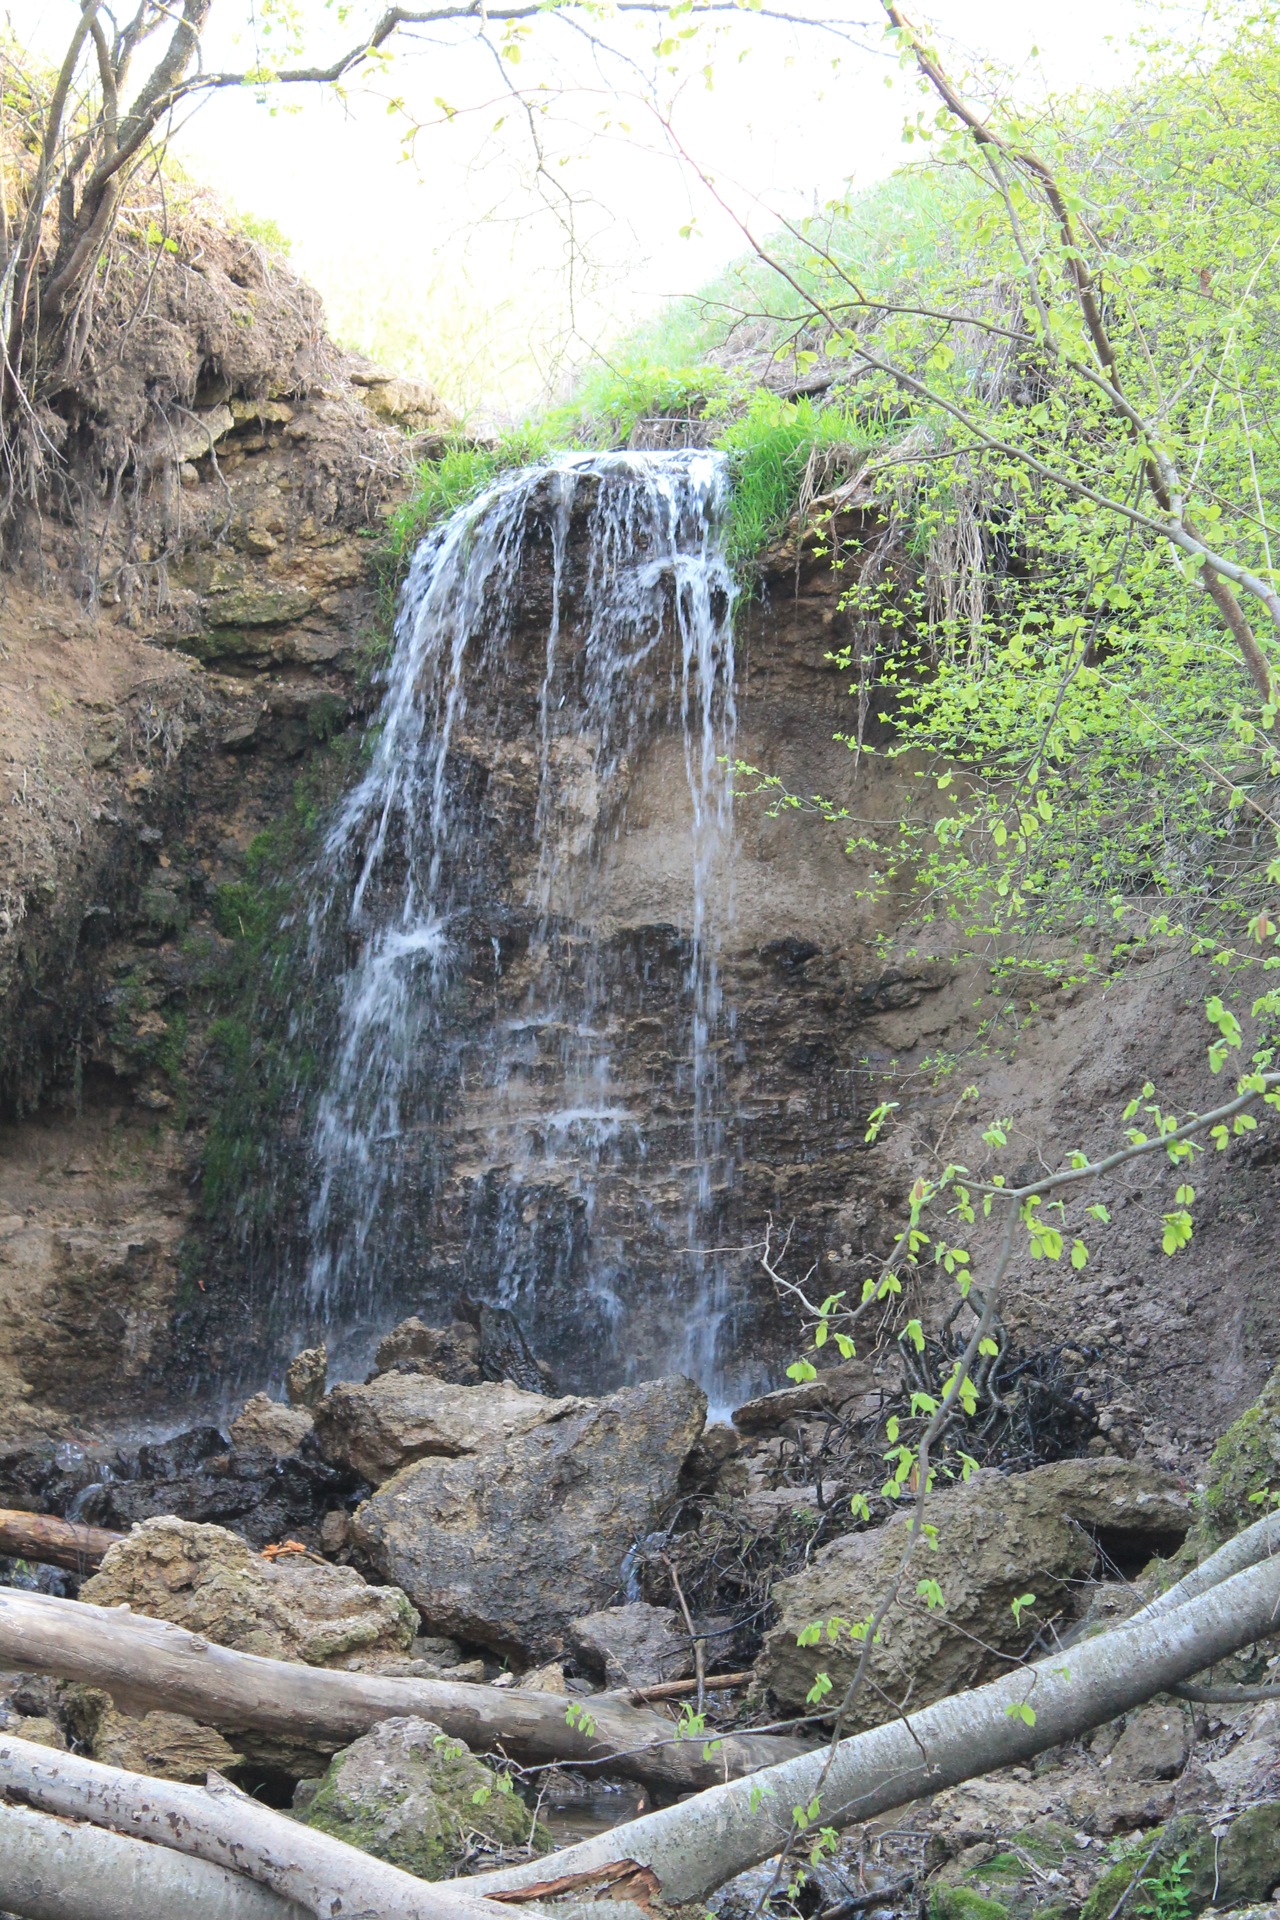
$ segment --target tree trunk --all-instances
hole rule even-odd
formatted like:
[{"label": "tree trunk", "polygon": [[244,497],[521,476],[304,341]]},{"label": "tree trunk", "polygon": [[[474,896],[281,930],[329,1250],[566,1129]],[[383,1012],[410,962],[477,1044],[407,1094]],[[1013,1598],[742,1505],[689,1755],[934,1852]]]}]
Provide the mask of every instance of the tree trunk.
[{"label": "tree trunk", "polygon": [[[1018,1762],[1098,1726],[1276,1630],[1280,1609],[1280,1560],[1266,1560],[1155,1616],[1080,1643],[992,1682],[838,1743],[741,1780],[722,1785],[563,1851],[554,1858],[559,1873],[599,1872],[625,1859],[652,1870],[668,1902],[700,1900],[725,1881],[779,1851],[793,1831],[792,1809],[820,1797],[820,1824],[838,1826],[867,1819],[972,1778]],[[486,1892],[517,1889],[546,1878],[546,1861],[480,1875],[470,1884]]]},{"label": "tree trunk", "polygon": [[0,1589],[0,1665],[33,1669],[105,1688],[123,1710],[180,1712],[227,1730],[255,1729],[322,1744],[346,1744],[388,1717],[413,1713],[437,1722],[448,1734],[483,1752],[500,1741],[504,1750],[525,1763],[595,1764],[672,1792],[696,1790],[805,1751],[798,1741],[751,1735],[732,1736],[708,1759],[701,1739],[679,1740],[672,1721],[655,1712],[633,1709],[609,1695],[580,1702],[589,1728],[567,1724],[565,1696],[463,1683],[350,1673],[233,1652],[166,1622],[39,1594]]},{"label": "tree trunk", "polygon": [[1155,1598],[1124,1624],[1134,1627],[1177,1608],[1235,1574],[1280,1552],[1280,1513],[1273,1512],[1239,1532],[1180,1580],[1177,1584]]},{"label": "tree trunk", "polygon": [[241,1875],[170,1848],[22,1807],[0,1804],[0,1906],[24,1920],[195,1920],[309,1920],[306,1910]]},{"label": "tree trunk", "polygon": [[96,1570],[109,1547],[125,1536],[118,1533],[67,1521],[58,1517],[0,1508],[0,1553],[42,1563],[53,1564],[82,1574]]},{"label": "tree trunk", "polygon": [[[469,1882],[429,1883],[259,1804],[213,1774],[204,1788],[134,1774],[0,1734],[0,1790],[46,1812],[78,1818],[161,1845],[248,1878],[316,1916],[341,1915],[348,1920],[510,1920],[510,1909],[472,1893]],[[169,1920],[186,1907],[153,1909],[146,1920]]]}]

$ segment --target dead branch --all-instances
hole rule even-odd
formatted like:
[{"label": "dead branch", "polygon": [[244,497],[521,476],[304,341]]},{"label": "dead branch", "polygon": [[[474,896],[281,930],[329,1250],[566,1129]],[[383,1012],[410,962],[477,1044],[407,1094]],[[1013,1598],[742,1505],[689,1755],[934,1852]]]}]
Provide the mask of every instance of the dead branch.
[{"label": "dead branch", "polygon": [[108,1549],[124,1536],[118,1533],[65,1520],[54,1516],[0,1509],[0,1553],[34,1562],[54,1565],[82,1573],[96,1570]]}]

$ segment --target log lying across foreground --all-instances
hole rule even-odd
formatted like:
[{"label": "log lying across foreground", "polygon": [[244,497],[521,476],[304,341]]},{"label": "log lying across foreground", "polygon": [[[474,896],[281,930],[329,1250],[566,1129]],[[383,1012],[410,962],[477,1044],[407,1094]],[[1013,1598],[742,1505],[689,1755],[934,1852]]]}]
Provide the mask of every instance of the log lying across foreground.
[{"label": "log lying across foreground", "polygon": [[308,1910],[225,1867],[111,1830],[0,1802],[0,1897],[7,1909],[31,1920],[194,1920],[309,1920]]},{"label": "log lying across foreground", "polygon": [[[860,1821],[1038,1753],[1100,1725],[1278,1629],[1280,1616],[1280,1535],[1263,1522],[1244,1551],[1235,1544],[1130,1622],[911,1715],[757,1774],[753,1780],[726,1783],[542,1860],[454,1882],[425,1884],[248,1800],[214,1776],[204,1789],[144,1778],[0,1735],[0,1790],[49,1815],[73,1816],[173,1851],[173,1860],[145,1862],[152,1875],[128,1920],[277,1920],[268,1907],[246,1907],[244,1889],[202,1882],[200,1903],[185,1904],[183,1889],[192,1885],[187,1855],[254,1880],[277,1897],[279,1920],[292,1920],[286,1900],[325,1920],[502,1920],[513,1915],[499,1900],[523,1891],[526,1913],[556,1912],[544,1904],[559,1890],[642,1884],[671,1902],[697,1899],[780,1849],[793,1832],[791,1809],[819,1795],[822,1823],[838,1826]],[[80,1826],[62,1834],[62,1878],[29,1903],[0,1881],[7,1905],[28,1920],[116,1920],[116,1909],[95,1906],[93,1876],[100,1836]],[[155,1898],[152,1888],[168,1872],[172,1897]]]},{"label": "log lying across foreground", "polygon": [[[223,1871],[232,1883],[221,1891],[239,1906],[206,1906],[208,1920],[291,1920],[291,1911],[346,1920],[511,1920],[511,1910],[472,1891],[468,1882],[430,1883],[263,1806],[213,1774],[205,1788],[152,1779],[0,1734],[0,1790],[43,1812],[80,1818],[153,1845],[152,1878],[169,1872],[169,1887],[162,1902],[134,1909],[132,1920],[194,1920],[180,1890],[191,1885],[190,1858]],[[36,1891],[57,1894],[62,1904],[45,1906],[51,1920],[71,1920],[76,1910],[57,1884]],[[276,1896],[274,1906],[248,1906],[237,1876]],[[0,1894],[12,1911],[17,1890],[0,1880]],[[74,1872],[74,1837],[63,1836],[63,1850]],[[219,1888],[203,1875],[205,1898],[218,1899]],[[84,1920],[100,1920],[95,1904],[86,1906]]]},{"label": "log lying across foreground", "polygon": [[80,1573],[96,1571],[109,1548],[125,1535],[52,1516],[17,1510],[0,1509],[0,1554],[57,1566]]},{"label": "log lying across foreground", "polygon": [[[698,1899],[783,1847],[793,1832],[791,1809],[819,1797],[822,1824],[845,1826],[1034,1755],[1112,1719],[1280,1628],[1280,1517],[1255,1526],[1129,1623],[899,1720],[759,1772],[753,1780],[728,1782],[542,1860],[452,1883],[426,1884],[252,1802],[213,1776],[205,1789],[152,1780],[0,1735],[0,1792],[63,1821],[42,1843],[59,1849],[59,1878],[24,1893],[21,1876],[0,1882],[6,1905],[29,1920],[148,1920],[292,1920],[287,1901],[316,1916],[387,1920],[500,1920],[512,1895],[544,1902],[560,1889],[639,1883],[671,1902]],[[154,1845],[152,1861],[114,1851],[113,1872],[134,1872],[137,1894],[132,1913],[97,1901],[94,1876],[104,1855],[101,1833],[66,1824],[68,1816]],[[251,1880],[277,1899],[277,1915],[239,1887],[192,1874],[188,1856]],[[0,1872],[6,1859],[6,1809],[0,1808]]]},{"label": "log lying across foreground", "polygon": [[27,1668],[104,1688],[124,1711],[160,1709],[184,1714],[227,1731],[257,1730],[329,1747],[343,1746],[391,1716],[415,1714],[431,1720],[478,1752],[501,1748],[523,1764],[594,1765],[673,1792],[697,1790],[803,1752],[798,1741],[751,1734],[725,1736],[708,1756],[702,1739],[679,1740],[673,1722],[659,1713],[634,1708],[610,1694],[586,1698],[576,1725],[568,1725],[564,1695],[452,1682],[339,1671],[241,1653],[216,1645],[177,1626],[130,1613],[127,1607],[105,1608],[41,1594],[0,1589],[0,1667]]},{"label": "log lying across foreground", "polygon": [[[1267,1524],[1262,1522],[1252,1550],[1268,1556],[1219,1578],[1226,1568],[1240,1564],[1245,1552],[1234,1542],[1181,1586],[1127,1623],[911,1714],[742,1780],[728,1782],[566,1849],[555,1857],[559,1872],[602,1872],[622,1858],[650,1868],[666,1901],[699,1901],[729,1879],[775,1854],[793,1833],[792,1809],[819,1799],[821,1824],[839,1827],[860,1822],[992,1771],[1014,1765],[1108,1722],[1233,1653],[1280,1631],[1280,1565]],[[519,1888],[546,1876],[545,1862],[478,1875],[468,1885],[486,1893]]]}]

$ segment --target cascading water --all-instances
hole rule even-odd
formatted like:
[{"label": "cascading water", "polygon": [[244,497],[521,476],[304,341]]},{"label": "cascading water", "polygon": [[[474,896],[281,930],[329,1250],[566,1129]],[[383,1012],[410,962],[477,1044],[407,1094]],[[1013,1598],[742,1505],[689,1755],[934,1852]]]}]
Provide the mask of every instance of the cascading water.
[{"label": "cascading water", "polygon": [[[719,1055],[727,1037],[716,956],[729,916],[730,770],[734,731],[733,584],[719,541],[727,478],[717,455],[689,452],[565,457],[506,477],[422,541],[404,587],[385,697],[369,765],[329,829],[310,918],[310,959],[318,975],[337,970],[337,1036],[315,1109],[309,1258],[298,1328],[325,1333],[340,1365],[356,1365],[398,1311],[446,1317],[458,1291],[517,1307],[563,1381],[598,1386],[678,1367],[723,1397],[730,1284],[713,1240],[717,1201],[733,1181]],[[682,925],[601,926],[602,888],[638,761],[661,730],[683,745],[688,875]],[[637,1079],[635,1033],[661,1021],[668,1065]],[[650,1272],[666,1263],[665,1300],[637,1310],[639,1248]]]}]

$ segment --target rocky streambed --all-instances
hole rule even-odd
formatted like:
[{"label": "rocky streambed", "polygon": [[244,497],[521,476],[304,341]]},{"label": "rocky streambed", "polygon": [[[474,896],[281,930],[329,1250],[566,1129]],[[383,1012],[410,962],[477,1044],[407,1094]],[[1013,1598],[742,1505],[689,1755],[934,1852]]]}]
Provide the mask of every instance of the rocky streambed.
[{"label": "rocky streambed", "polygon": [[[118,1530],[96,1570],[52,1576],[86,1602],[174,1623],[221,1647],[351,1673],[561,1696],[568,1718],[619,1697],[694,1723],[703,1739],[763,1725],[813,1743],[823,1739],[821,1673],[842,1692],[858,1654],[815,1642],[809,1623],[874,1610],[901,1558],[906,1513],[857,1520],[829,1489],[785,1485],[785,1461],[809,1457],[822,1431],[891,1393],[851,1365],[769,1394],[708,1427],[703,1394],[679,1376],[595,1398],[556,1394],[516,1333],[406,1321],[387,1336],[368,1380],[327,1385],[322,1351],[298,1355],[282,1402],[257,1394],[232,1422],[110,1460],[35,1449],[0,1463],[0,1498]],[[1139,1902],[1162,1871],[1187,1913],[1261,1901],[1280,1880],[1280,1704],[1197,1705],[1165,1698],[1058,1749],[846,1832],[803,1871],[774,1884],[761,1868],[721,1890],[717,1910],[914,1913],[926,1901],[936,1920],[994,1920],[1046,1912],[1102,1920],[1128,1885]],[[1221,1442],[1199,1494],[1162,1469],[1098,1449],[1012,1473],[986,1466],[937,1490],[928,1509],[946,1601],[908,1595],[879,1637],[844,1731],[873,1726],[982,1681],[1115,1623],[1242,1520],[1243,1487],[1280,1440],[1280,1392],[1272,1391]],[[426,1877],[468,1872],[550,1849],[664,1797],[598,1769],[483,1759],[422,1714],[393,1715],[353,1742],[287,1738],[153,1709],[140,1714],[101,1689],[16,1672],[3,1682],[5,1730],[161,1779],[201,1780],[211,1767],[307,1822]],[[1266,1649],[1233,1663],[1235,1680],[1266,1678]],[[482,1377],[498,1350],[531,1384]],[[50,1585],[48,1572],[8,1562],[7,1581]]]}]

